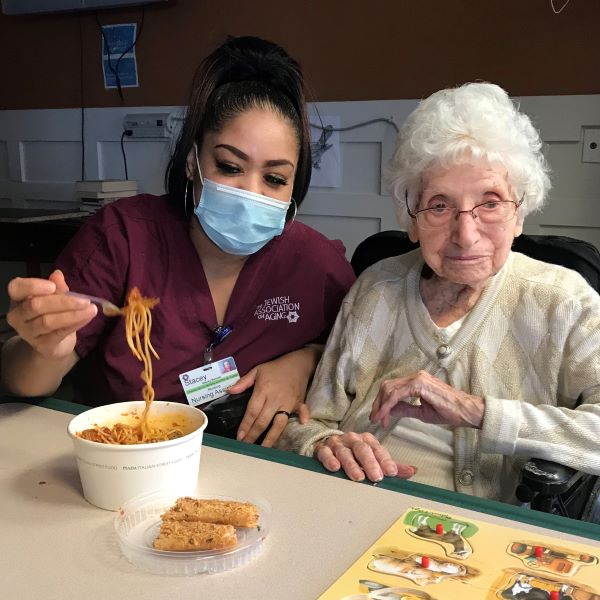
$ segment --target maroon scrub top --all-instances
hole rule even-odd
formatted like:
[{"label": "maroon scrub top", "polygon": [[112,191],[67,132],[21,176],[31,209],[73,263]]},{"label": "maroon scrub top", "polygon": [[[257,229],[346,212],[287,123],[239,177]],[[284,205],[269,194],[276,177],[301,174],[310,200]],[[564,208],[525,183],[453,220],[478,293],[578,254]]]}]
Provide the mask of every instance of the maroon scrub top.
[{"label": "maroon scrub top", "polygon": [[[57,260],[56,267],[61,269],[71,290],[103,297],[122,307],[128,293],[135,285],[144,296],[158,297],[161,301],[152,311],[153,322],[151,340],[161,360],[153,360],[153,382],[157,399],[186,402],[178,375],[202,365],[206,348],[217,324],[214,306],[202,265],[189,236],[188,221],[170,205],[166,196],[141,195],[112,203],[88,219]],[[286,225],[284,232],[245,262],[232,293],[223,324],[232,328],[232,333],[213,350],[213,361],[233,356],[241,376],[257,365],[314,342],[324,343],[333,324],[342,300],[355,278],[341,242],[330,240],[302,223],[295,221]],[[101,314],[79,332],[75,351],[81,359],[75,370],[76,401],[92,406],[114,402],[141,399],[141,364],[132,354],[125,340],[124,318],[107,318]]]}]

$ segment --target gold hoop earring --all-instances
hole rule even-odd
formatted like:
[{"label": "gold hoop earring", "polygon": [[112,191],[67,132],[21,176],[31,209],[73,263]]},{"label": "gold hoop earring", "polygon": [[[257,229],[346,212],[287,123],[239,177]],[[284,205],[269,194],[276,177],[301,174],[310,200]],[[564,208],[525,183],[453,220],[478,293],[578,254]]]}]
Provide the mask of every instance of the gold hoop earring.
[{"label": "gold hoop earring", "polygon": [[186,183],[184,193],[184,212],[186,217],[188,216],[187,201],[188,192],[188,188],[190,181],[186,177]]},{"label": "gold hoop earring", "polygon": [[295,220],[297,213],[298,207],[293,197],[290,199],[292,203],[293,201],[294,209],[294,213],[290,222],[292,222]]},{"label": "gold hoop earring", "polygon": [[293,197],[290,198],[290,203],[293,203],[294,208],[294,212],[292,218],[288,221],[286,215],[286,220],[284,226],[284,230],[277,236],[275,237],[280,237],[284,234],[285,230],[285,226],[292,225],[295,220],[297,213],[298,206]]}]

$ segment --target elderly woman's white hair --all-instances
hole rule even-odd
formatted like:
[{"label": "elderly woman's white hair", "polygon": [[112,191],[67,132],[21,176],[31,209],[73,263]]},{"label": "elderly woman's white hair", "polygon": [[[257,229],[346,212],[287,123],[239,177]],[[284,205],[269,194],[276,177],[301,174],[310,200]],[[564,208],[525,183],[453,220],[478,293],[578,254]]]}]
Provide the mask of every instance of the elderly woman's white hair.
[{"label": "elderly woman's white hair", "polygon": [[397,217],[400,225],[408,227],[411,220],[406,209],[405,198],[406,193],[412,210],[416,209],[422,188],[422,177],[426,170],[439,167],[446,168],[456,164],[482,161],[493,166],[503,166],[506,170],[515,201],[524,198],[520,212],[521,218],[542,207],[550,186],[549,169],[541,151],[542,143],[538,133],[527,116],[519,111],[503,89],[496,85],[487,83],[470,83],[456,88],[441,90],[422,101],[405,122],[398,135],[396,148],[387,173],[387,180],[395,199]]}]

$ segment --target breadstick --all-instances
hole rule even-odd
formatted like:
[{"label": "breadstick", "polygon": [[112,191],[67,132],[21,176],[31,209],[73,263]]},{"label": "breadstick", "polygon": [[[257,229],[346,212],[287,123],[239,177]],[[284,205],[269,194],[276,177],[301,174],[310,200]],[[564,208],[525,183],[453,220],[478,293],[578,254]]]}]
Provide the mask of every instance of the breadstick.
[{"label": "breadstick", "polygon": [[161,523],[159,536],[154,541],[154,548],[159,550],[178,551],[209,550],[229,548],[237,545],[237,538],[235,528],[231,525],[223,525],[199,522],[170,521]]},{"label": "breadstick", "polygon": [[208,523],[227,524],[237,527],[256,527],[259,519],[258,509],[251,503],[210,499],[198,499],[183,497],[177,500],[174,506],[161,516],[163,521],[200,521]]}]

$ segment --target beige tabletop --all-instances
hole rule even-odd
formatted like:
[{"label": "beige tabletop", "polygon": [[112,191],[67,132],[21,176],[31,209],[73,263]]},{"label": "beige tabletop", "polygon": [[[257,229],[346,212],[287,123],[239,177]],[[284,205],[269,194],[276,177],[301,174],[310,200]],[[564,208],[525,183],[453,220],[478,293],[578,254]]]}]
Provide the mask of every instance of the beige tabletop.
[{"label": "beige tabletop", "polygon": [[[73,415],[32,405],[12,403],[0,405],[0,510],[1,526],[0,597],[8,600],[133,599],[197,600],[201,599],[314,600],[410,506],[419,506],[510,526],[510,521],[487,514],[446,505],[374,486],[358,484],[336,477],[209,446],[203,448],[199,485],[206,494],[229,495],[242,498],[249,493],[265,497],[272,505],[272,526],[262,551],[255,561],[238,569],[217,574],[186,577],[161,576],[146,573],[131,564],[121,554],[113,527],[114,514],[91,506],[83,498],[76,465],[66,427]],[[519,522],[520,528],[542,533],[542,529]],[[583,541],[568,534],[556,533],[557,537]],[[600,542],[585,540],[586,544],[600,547]]]}]

